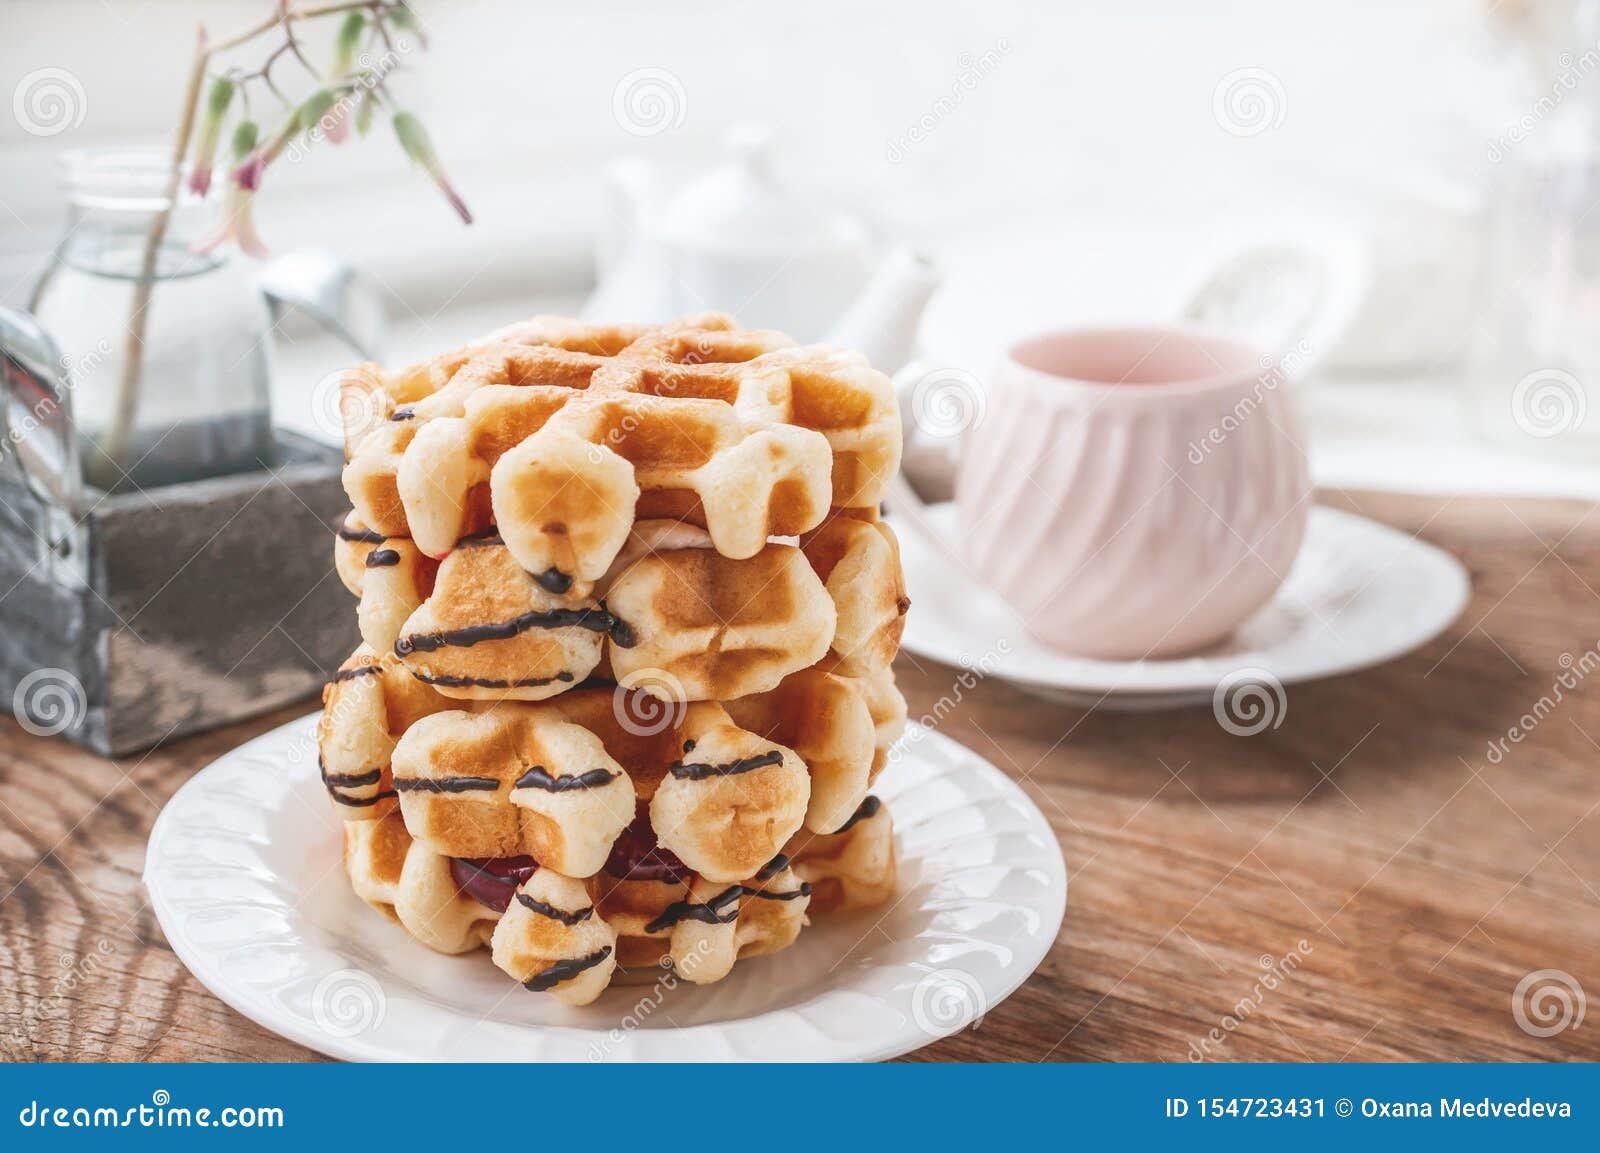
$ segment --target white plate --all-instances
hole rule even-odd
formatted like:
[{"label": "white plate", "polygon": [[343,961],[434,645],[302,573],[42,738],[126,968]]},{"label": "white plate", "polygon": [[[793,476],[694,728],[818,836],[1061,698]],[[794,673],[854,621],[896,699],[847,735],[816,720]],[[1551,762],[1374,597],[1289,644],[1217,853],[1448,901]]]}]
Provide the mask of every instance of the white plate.
[{"label": "white plate", "polygon": [[[1073,657],[1028,636],[1017,613],[996,595],[977,585],[965,565],[943,544],[899,515],[891,519],[899,536],[913,612],[908,614],[902,646],[916,655],[998,676],[1038,695],[1077,706],[1135,710],[1164,709],[1208,703],[1219,685],[1245,673],[1255,680],[1274,678],[1282,685],[1343,674],[1391,660],[1426,643],[1452,624],[1471,594],[1468,573],[1455,558],[1432,545],[1362,517],[1320,506],[1312,508],[1305,541],[1292,569],[1273,599],[1239,628],[1229,642],[1186,658],[1119,662]],[[955,506],[947,502],[929,509],[925,526],[944,540],[956,539]]]},{"label": "white plate", "polygon": [[153,908],[177,957],[219,998],[265,1027],[332,1057],[372,1060],[865,1060],[898,1056],[965,1027],[1016,989],[1039,964],[1055,941],[1066,903],[1066,872],[1057,840],[1036,806],[998,769],[949,739],[913,724],[874,789],[892,808],[900,866],[898,901],[886,910],[818,920],[786,952],[740,962],[726,980],[701,989],[664,974],[655,986],[613,986],[593,1005],[576,1010],[524,991],[480,952],[454,958],[433,953],[353,896],[340,863],[340,831],[317,778],[314,715],[284,725],[218,758],[169,800],[150,835],[144,879]]}]

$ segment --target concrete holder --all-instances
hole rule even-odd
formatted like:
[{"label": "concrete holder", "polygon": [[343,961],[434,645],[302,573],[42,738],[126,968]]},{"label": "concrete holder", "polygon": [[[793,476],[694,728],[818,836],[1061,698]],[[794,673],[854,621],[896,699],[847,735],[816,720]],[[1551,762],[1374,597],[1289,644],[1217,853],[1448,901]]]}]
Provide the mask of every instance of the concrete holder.
[{"label": "concrete holder", "polygon": [[277,468],[127,494],[90,494],[76,518],[43,508],[25,488],[0,480],[0,590],[11,589],[0,601],[0,685],[19,720],[34,731],[55,732],[100,754],[119,755],[311,698],[358,642],[350,598],[332,568],[333,529],[348,504],[339,482],[341,453],[293,433],[280,432]]}]

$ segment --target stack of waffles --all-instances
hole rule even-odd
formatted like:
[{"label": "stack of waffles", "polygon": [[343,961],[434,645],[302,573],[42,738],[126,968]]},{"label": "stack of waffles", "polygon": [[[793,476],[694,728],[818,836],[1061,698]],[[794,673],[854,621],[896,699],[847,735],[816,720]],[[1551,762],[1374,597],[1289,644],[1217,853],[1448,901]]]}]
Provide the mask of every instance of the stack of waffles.
[{"label": "stack of waffles", "polygon": [[878,905],[892,895],[896,863],[889,812],[869,791],[906,719],[891,670],[907,606],[896,540],[876,511],[900,458],[900,426],[888,380],[856,354],[795,347],[789,339],[708,314],[657,327],[600,326],[540,317],[395,374],[362,364],[340,379],[351,512],[336,534],[336,569],[356,597],[362,642],[326,688],[319,737],[322,780],[345,829],[345,866],[357,894],[431,948],[453,954],[488,946],[495,964],[520,983],[574,1005],[591,1002],[616,977],[671,969],[696,984],[721,980],[738,959],[787,948],[812,916]]}]

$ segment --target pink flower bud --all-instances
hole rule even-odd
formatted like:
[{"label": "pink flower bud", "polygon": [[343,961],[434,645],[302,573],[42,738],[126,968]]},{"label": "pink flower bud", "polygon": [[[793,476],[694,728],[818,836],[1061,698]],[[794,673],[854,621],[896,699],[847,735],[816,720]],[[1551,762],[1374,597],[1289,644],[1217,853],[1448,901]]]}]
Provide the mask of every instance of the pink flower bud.
[{"label": "pink flower bud", "polygon": [[219,77],[213,81],[207,97],[206,106],[192,156],[189,188],[198,195],[203,196],[209,192],[215,155],[220,141],[222,126],[235,92],[235,84],[230,80]]}]

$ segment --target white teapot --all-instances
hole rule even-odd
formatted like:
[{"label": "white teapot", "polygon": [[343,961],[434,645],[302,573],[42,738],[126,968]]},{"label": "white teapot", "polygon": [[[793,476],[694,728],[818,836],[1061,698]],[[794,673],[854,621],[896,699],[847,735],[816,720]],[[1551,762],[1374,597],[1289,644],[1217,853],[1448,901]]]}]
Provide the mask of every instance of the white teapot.
[{"label": "white teapot", "polygon": [[598,251],[600,283],[582,312],[595,320],[660,321],[684,314],[712,310],[728,312],[749,327],[779,329],[802,342],[831,344],[863,351],[877,368],[892,373],[911,357],[920,316],[939,279],[932,263],[905,247],[881,248],[861,219],[796,198],[773,178],[769,134],[746,128],[731,136],[729,160],[673,192],[656,166],[637,158],[618,161],[608,171],[608,200]]}]

